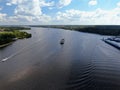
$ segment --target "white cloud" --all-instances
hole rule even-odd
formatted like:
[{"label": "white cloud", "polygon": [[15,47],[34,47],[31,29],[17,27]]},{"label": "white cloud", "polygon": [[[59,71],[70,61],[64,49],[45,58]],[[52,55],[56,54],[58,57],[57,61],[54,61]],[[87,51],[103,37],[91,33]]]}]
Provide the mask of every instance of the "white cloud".
[{"label": "white cloud", "polygon": [[7,6],[11,6],[13,4],[9,3],[6,3]]},{"label": "white cloud", "polygon": [[[39,3],[40,6],[53,6],[54,5],[54,1],[49,2],[45,2],[45,0],[9,0],[9,2],[5,4],[9,4],[13,5],[11,4],[17,5],[21,4],[30,3],[34,2],[35,3]],[[26,5],[27,5],[28,4],[26,4]]]},{"label": "white cloud", "polygon": [[45,2],[45,0],[11,0],[7,3],[5,4],[11,6],[12,4],[17,5],[15,9],[15,14],[17,14],[22,15],[20,14],[24,15],[22,14],[29,15],[37,16],[42,14],[42,12],[41,8],[47,6],[53,6],[54,4],[53,0],[52,2]]},{"label": "white cloud", "polygon": [[42,14],[42,13],[39,0],[32,0],[30,3],[29,0],[27,0],[23,2],[22,1],[20,5],[19,3],[15,10],[15,14],[22,15],[30,15],[37,16]]},{"label": "white cloud", "polygon": [[26,14],[26,16],[24,15],[10,16],[3,15],[3,17],[0,13],[0,24],[4,24],[13,25],[25,25],[23,24],[28,25],[32,24],[30,25],[35,24],[49,24],[47,23],[51,22],[51,17],[47,15],[44,15],[44,14],[40,16],[35,17],[31,16],[27,16]]},{"label": "white cloud", "polygon": [[[13,16],[7,16],[7,14],[0,13],[0,23],[11,24],[79,24],[94,24],[120,24],[120,2],[117,3],[117,7],[111,10],[104,10],[99,8],[93,11],[85,11],[77,10],[73,9],[64,11],[65,12],[60,12],[56,13],[56,17],[55,15],[53,19],[52,16],[47,15],[42,12],[42,7],[46,7],[46,5],[49,9],[53,9],[55,7],[51,7],[55,4],[52,0],[52,2],[45,2],[45,0],[11,0],[6,4],[10,6],[14,4],[16,7]],[[61,8],[70,4],[72,0],[60,0],[58,5],[59,5],[60,9]],[[90,0],[89,5],[97,5],[97,0]]]},{"label": "white cloud", "polygon": [[73,1],[71,0],[59,0],[59,2],[58,7],[61,8],[65,6],[67,6]]},{"label": "white cloud", "polygon": [[5,4],[9,6],[14,5],[21,4],[27,1],[28,0],[9,0],[9,2]]},{"label": "white cloud", "polygon": [[120,7],[120,2],[119,3],[118,1],[117,6]]},{"label": "white cloud", "polygon": [[55,22],[59,22],[58,23],[62,21],[63,23],[61,24],[91,24],[89,25],[94,24],[92,25],[97,24],[120,24],[120,7],[119,9],[118,7],[114,9],[109,11],[100,9],[99,8],[94,11],[83,11],[77,10],[71,9],[73,10],[67,10],[64,12],[58,12],[56,18],[57,21]]},{"label": "white cloud", "polygon": [[6,18],[7,14],[1,13],[0,14],[0,22],[4,22]]},{"label": "white cloud", "polygon": [[6,19],[8,19],[7,22],[10,22],[14,24],[17,22],[17,24],[19,23],[23,24],[22,23],[28,24],[37,23],[43,24],[41,23],[46,23],[51,20],[51,17],[47,15],[43,14],[42,9],[42,7],[50,7],[54,5],[54,1],[49,2],[45,2],[45,0],[9,0],[8,4],[7,2],[6,5],[11,6],[11,5],[15,5],[16,7],[14,11],[14,16],[10,16]]},{"label": "white cloud", "polygon": [[88,4],[91,6],[93,6],[97,5],[98,1],[97,3],[97,0],[90,0]]},{"label": "white cloud", "polygon": [[108,24],[116,24],[114,25],[119,24],[120,26],[120,8],[118,7],[112,10],[103,10],[99,8],[93,11],[82,11],[73,9],[71,10],[67,10],[64,12],[59,12],[55,14],[57,15],[53,18],[50,16],[43,14],[38,16],[26,15],[21,15],[7,16],[6,14],[2,14],[1,12],[0,17],[0,23],[11,24],[75,24],[82,25],[82,24],[84,25],[89,24],[87,25],[92,25],[103,24],[101,25]]}]

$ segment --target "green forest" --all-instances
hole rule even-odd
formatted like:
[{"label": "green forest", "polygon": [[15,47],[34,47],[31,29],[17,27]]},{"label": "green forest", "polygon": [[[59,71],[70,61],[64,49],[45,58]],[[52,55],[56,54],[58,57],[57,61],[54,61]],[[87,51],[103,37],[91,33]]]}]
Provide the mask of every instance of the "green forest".
[{"label": "green forest", "polygon": [[[9,28],[11,29],[7,28],[1,28],[3,29],[0,29],[4,31],[0,31],[0,45],[1,45],[14,41],[16,39],[30,38],[31,36],[32,35],[28,33],[23,31],[18,30],[14,30],[14,28]],[[18,29],[17,26],[16,29]],[[20,29],[20,28],[19,27],[19,29]]]}]

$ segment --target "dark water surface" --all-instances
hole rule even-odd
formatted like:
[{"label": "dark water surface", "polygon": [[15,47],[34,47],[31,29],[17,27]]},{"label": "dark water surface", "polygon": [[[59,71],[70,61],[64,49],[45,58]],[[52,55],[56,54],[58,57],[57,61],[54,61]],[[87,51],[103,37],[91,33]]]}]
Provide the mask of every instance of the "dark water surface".
[{"label": "dark water surface", "polygon": [[[0,60],[7,58],[7,61],[3,62],[0,61],[0,86],[0,90],[120,90],[120,51],[113,47],[105,43],[101,40],[104,37],[98,35],[83,33],[58,29],[46,28],[31,28],[33,29],[29,31],[27,31],[32,33],[32,38],[29,39],[19,40],[4,48],[0,49]],[[64,45],[60,45],[60,41],[63,37],[65,39],[65,43]]]}]

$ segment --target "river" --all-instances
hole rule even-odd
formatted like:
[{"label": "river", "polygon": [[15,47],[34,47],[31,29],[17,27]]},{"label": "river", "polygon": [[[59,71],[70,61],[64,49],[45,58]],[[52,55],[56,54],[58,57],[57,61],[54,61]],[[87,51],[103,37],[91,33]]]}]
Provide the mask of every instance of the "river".
[{"label": "river", "polygon": [[[32,30],[26,31],[32,33],[32,38],[18,40],[14,42],[10,45],[4,48],[0,48],[0,90],[120,90],[120,51],[113,47],[107,44],[101,40],[104,36],[79,32],[53,28],[33,28],[32,26]],[[62,45],[60,44],[60,40],[64,38],[66,42]],[[2,61],[3,59],[7,59],[3,62]]]}]

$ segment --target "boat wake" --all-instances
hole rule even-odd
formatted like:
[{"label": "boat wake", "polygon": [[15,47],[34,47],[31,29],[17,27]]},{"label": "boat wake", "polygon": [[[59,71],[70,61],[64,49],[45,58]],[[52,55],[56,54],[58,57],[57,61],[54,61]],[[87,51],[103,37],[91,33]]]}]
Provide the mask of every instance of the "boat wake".
[{"label": "boat wake", "polygon": [[34,47],[35,44],[40,42],[41,40],[41,39],[37,41],[28,46],[23,48],[17,52],[16,52],[11,55],[7,57],[2,59],[0,62],[4,62],[13,57],[19,54],[24,51]]},{"label": "boat wake", "polygon": [[16,55],[17,53],[14,54],[1,60],[1,62],[4,62]]}]

